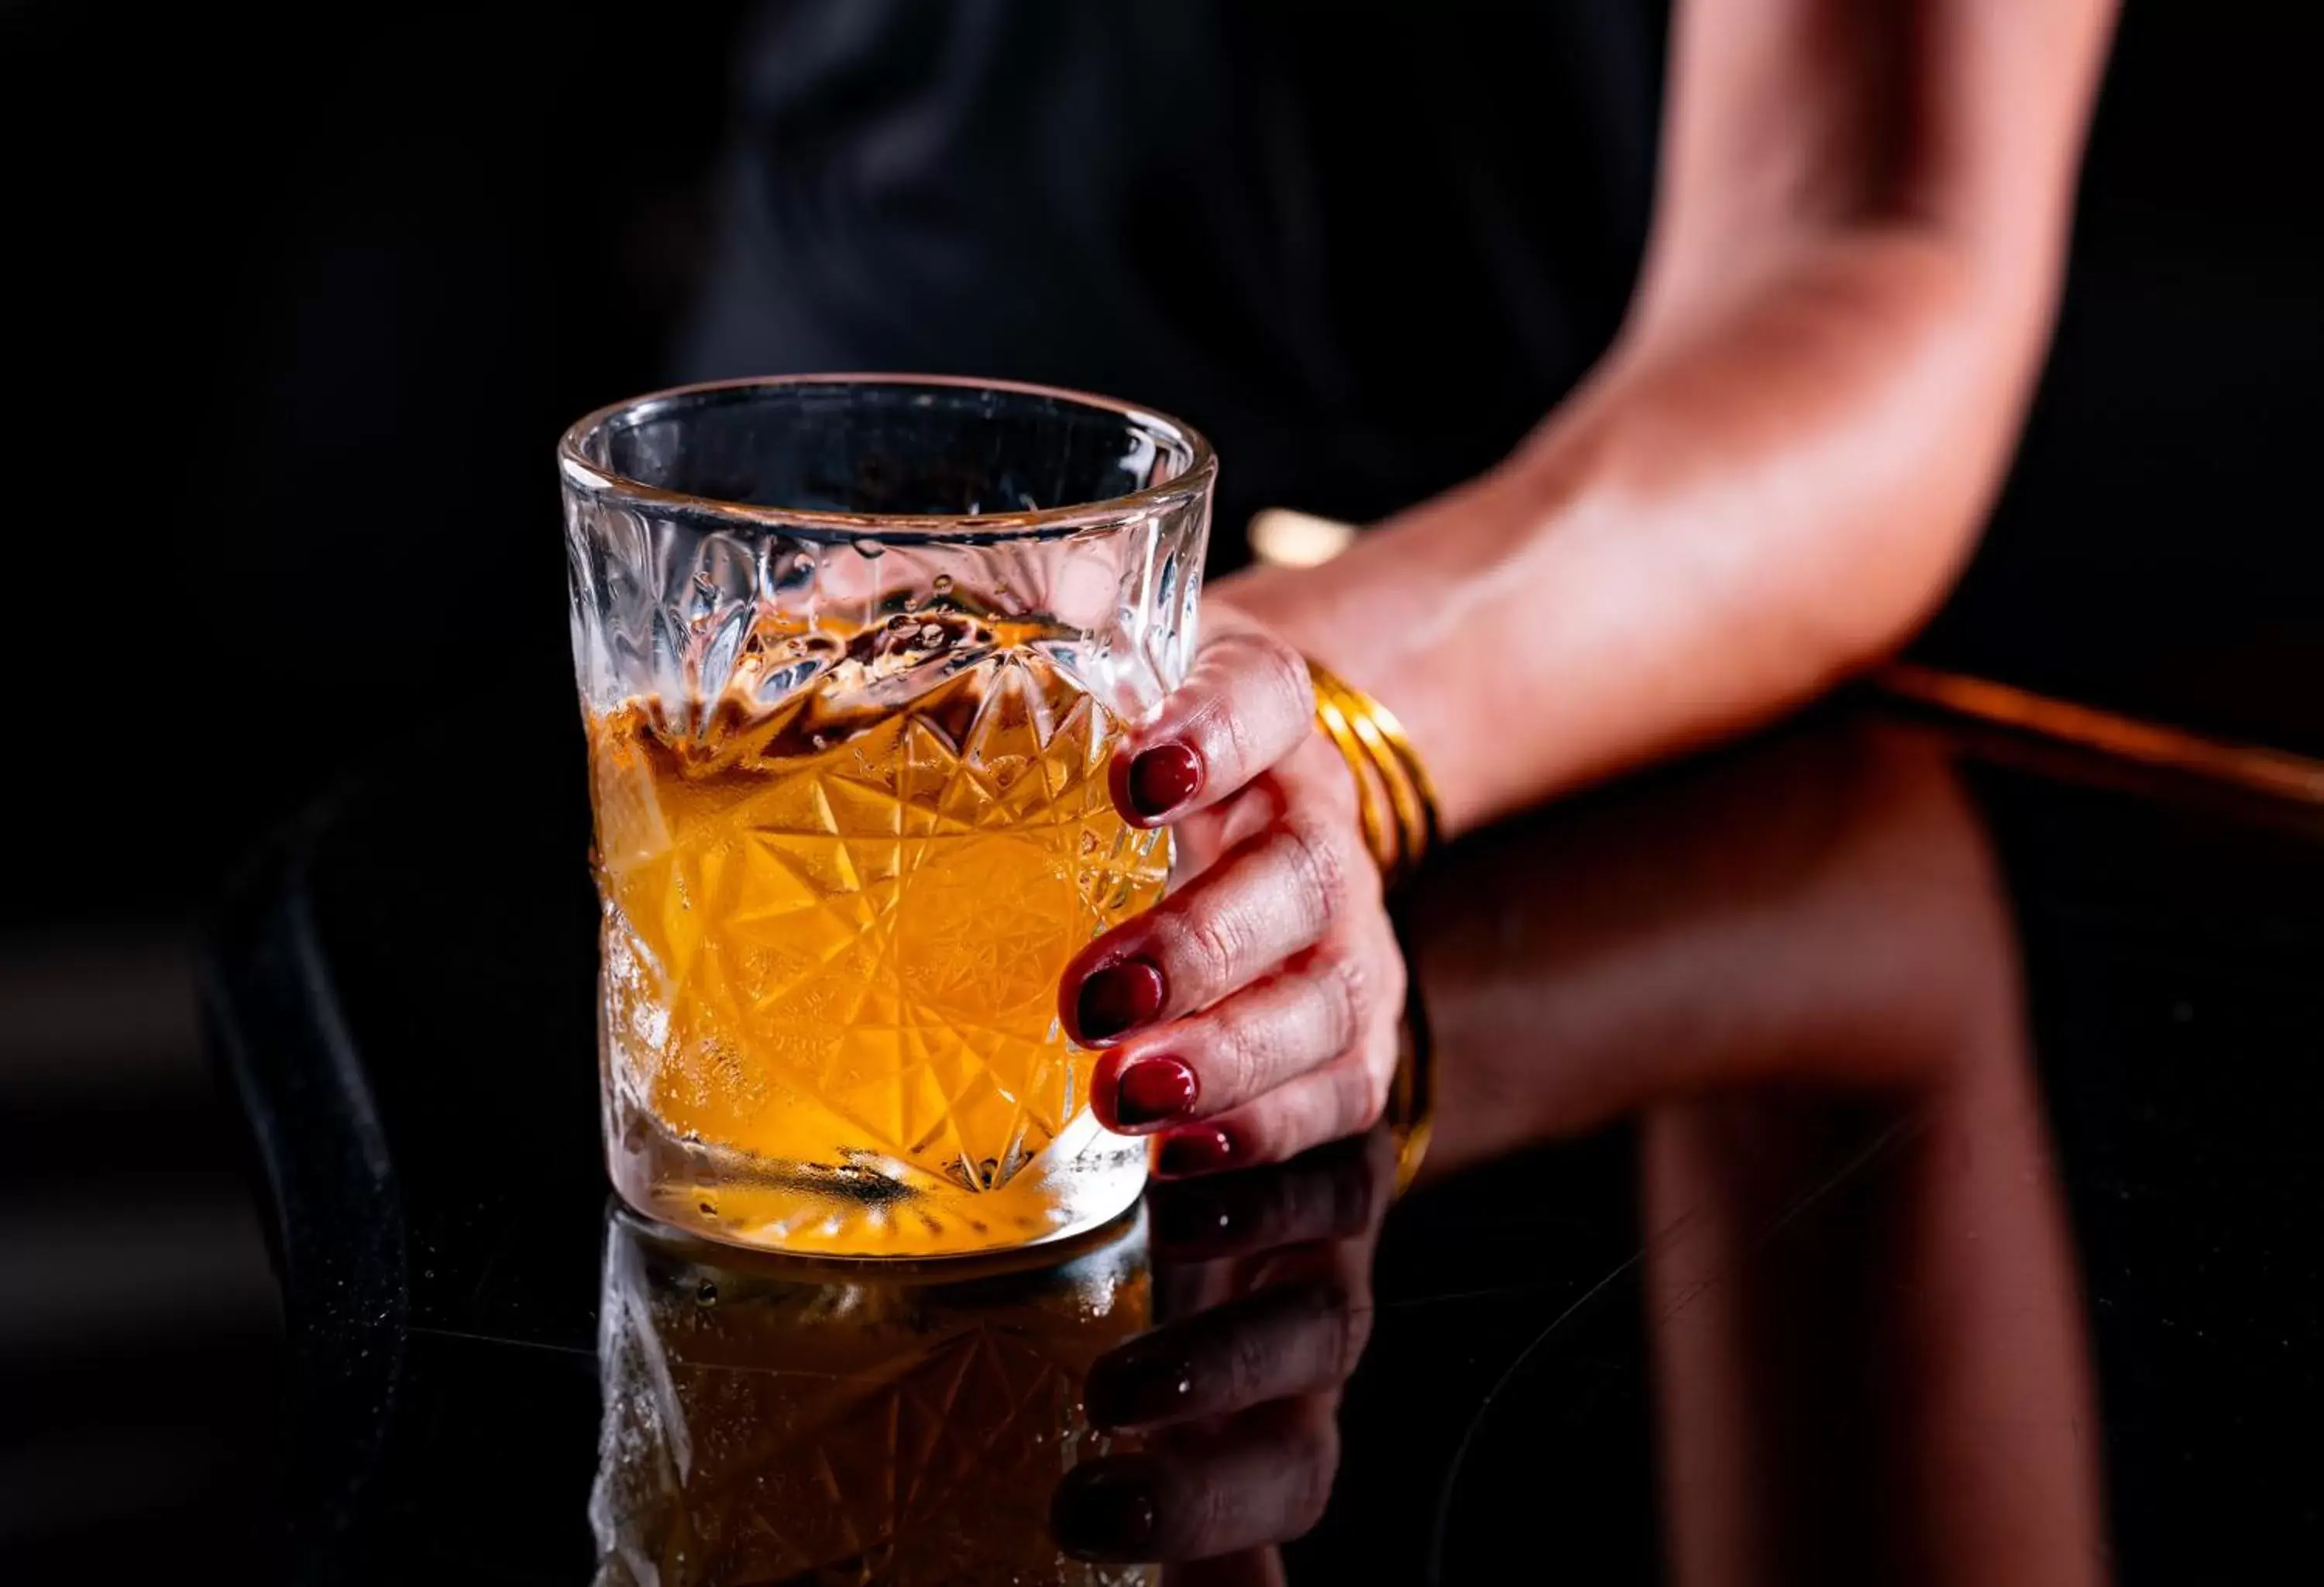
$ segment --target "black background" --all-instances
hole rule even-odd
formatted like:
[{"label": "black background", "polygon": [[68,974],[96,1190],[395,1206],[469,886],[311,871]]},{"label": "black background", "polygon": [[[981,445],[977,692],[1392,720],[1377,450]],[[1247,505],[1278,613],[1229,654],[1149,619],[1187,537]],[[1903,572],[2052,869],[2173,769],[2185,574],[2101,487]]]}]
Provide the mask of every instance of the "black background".
[{"label": "black background", "polygon": [[[558,689],[566,660],[550,446],[573,416],[665,378],[670,338],[710,237],[711,164],[724,127],[737,7],[562,8],[552,23],[392,10],[232,16],[33,4],[0,16],[0,113],[11,120],[14,290],[7,423],[18,683],[34,718],[59,724],[57,805],[7,906],[15,923],[185,909],[259,829],[310,794],[391,716],[445,713],[512,667]],[[2310,6],[2130,5],[2097,120],[2059,342],[2015,474],[1974,567],[1920,648],[1932,660],[2236,735],[2324,752],[2324,557],[2310,474],[2324,357],[2313,71],[2324,27]]]},{"label": "black background", "polygon": [[[572,417],[665,379],[670,339],[711,235],[710,169],[725,122],[733,5],[430,14],[389,7],[240,13],[44,2],[0,6],[0,121],[7,138],[6,581],[19,824],[0,900],[0,1115],[23,1127],[0,1174],[0,1306],[17,1324],[0,1370],[0,1458],[13,1497],[0,1530],[74,1558],[135,1517],[156,1561],[244,1557],[264,1531],[252,1481],[273,1447],[263,1405],[277,1323],[231,1128],[200,1062],[190,925],[253,843],[380,744],[439,724],[437,798],[472,806],[479,824],[529,818],[503,803],[480,701],[570,690],[551,445]],[[2098,115],[2059,338],[2016,470],[1975,564],[1918,649],[1926,659],[2116,707],[2324,754],[2324,564],[2313,476],[2324,348],[2315,167],[2324,22],[2312,5],[2132,0]],[[109,1198],[87,1193],[92,1162],[134,1162]]]}]

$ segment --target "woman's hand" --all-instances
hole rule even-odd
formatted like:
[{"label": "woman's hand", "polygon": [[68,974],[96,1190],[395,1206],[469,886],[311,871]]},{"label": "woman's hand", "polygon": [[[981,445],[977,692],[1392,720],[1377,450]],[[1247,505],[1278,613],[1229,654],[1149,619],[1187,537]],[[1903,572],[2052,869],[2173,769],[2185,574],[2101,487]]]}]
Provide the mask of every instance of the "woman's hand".
[{"label": "woman's hand", "polygon": [[1285,1159],[1322,1142],[1362,1131],[1380,1116],[1393,1075],[1406,969],[1382,902],[1380,876],[1361,836],[1351,770],[1314,725],[1313,696],[1301,656],[1253,619],[1215,602],[1204,607],[1205,636],[1186,681],[1117,749],[1111,776],[1114,803],[1133,825],[1174,826],[1180,860],[1172,894],[1158,907],[1092,943],[1065,973],[1061,1017],[1076,1042],[1108,1048],[1096,1066],[1092,1101],[1101,1120],[1118,1131],[1160,1134],[1157,1172],[1174,1176]]},{"label": "woman's hand", "polygon": [[1372,1331],[1372,1257],[1396,1183],[1396,1148],[1385,1129],[1307,1157],[1277,1172],[1162,1187],[1150,1201],[1156,1328],[1101,1355],[1089,1370],[1083,1399],[1094,1426],[1138,1435],[1135,1448],[1086,1461],[1064,1476],[1052,1504],[1052,1532],[1069,1551],[1087,1559],[1171,1561],[1173,1587],[1284,1581],[1277,1544],[1305,1535],[1323,1515],[1341,1462],[1337,1415],[1342,1387],[1357,1368]]}]

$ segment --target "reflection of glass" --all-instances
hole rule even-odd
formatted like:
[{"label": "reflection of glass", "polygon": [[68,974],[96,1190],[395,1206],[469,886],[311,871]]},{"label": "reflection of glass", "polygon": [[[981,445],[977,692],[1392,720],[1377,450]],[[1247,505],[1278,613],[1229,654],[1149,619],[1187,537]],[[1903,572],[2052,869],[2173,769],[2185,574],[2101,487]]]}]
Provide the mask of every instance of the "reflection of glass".
[{"label": "reflection of glass", "polygon": [[1093,1358],[1147,1325],[1151,1296],[1142,1218],[1045,1268],[1004,1260],[919,1272],[824,1268],[742,1255],[665,1233],[618,1213],[610,1222],[601,1305],[599,1352],[604,1406],[598,1475],[589,1505],[602,1584],[829,1582],[1115,1584],[1154,1581],[1149,1568],[1090,1565],[1064,1556],[1047,1533],[1051,1493],[1064,1472],[1112,1446],[1083,1416],[1080,1386]]},{"label": "reflection of glass", "polygon": [[[2090,1375],[2067,1231],[2024,1020],[2012,922],[1982,824],[1941,745],[1916,733],[1814,731],[1659,779],[1615,800],[1570,807],[1453,849],[1413,893],[1415,961],[1440,1055],[1437,1140],[1421,1190],[1400,1208],[1406,1252],[1473,1250],[1487,1290],[1545,1294],[1527,1273],[1509,1281],[1504,1207],[1521,1174],[1457,1182],[1464,1168],[1621,1117],[1636,1120],[1644,1247],[1598,1305],[1644,1304],[1666,1573],[1677,1582],[2101,1583],[2107,1574]],[[1444,1379],[1440,1342],[1396,1328],[1373,1345],[1373,1252],[1396,1182],[1392,1143],[1379,1131],[1270,1167],[1161,1186],[1146,1204],[1152,1249],[1071,1247],[1114,1278],[981,1264],[908,1270],[731,1254],[623,1222],[608,1257],[603,1358],[607,1407],[595,1510],[606,1580],[721,1581],[977,1581],[967,1557],[1035,1582],[1153,1580],[1167,1582],[1503,1580],[1501,1562],[1575,1548],[1594,1515],[1552,1482],[1544,1413],[1578,1368],[1562,1326],[1542,1327],[1472,1407],[1457,1444],[1414,1443],[1392,1401]],[[1436,1522],[1403,1538],[1365,1509],[1385,1483]],[[1343,1450],[1341,1392],[1358,1368],[1385,1374],[1358,1390]],[[1081,1576],[1062,1552],[1124,1564]]]},{"label": "reflection of glass", "polygon": [[576,659],[589,732],[604,914],[605,1121],[614,1183],[641,1211],[729,1241],[827,1254],[915,1255],[1006,1248],[1095,1226],[1128,1205],[1143,1181],[1144,1151],[1100,1128],[1086,1106],[1091,1056],[1070,1047],[1056,1016],[1060,973],[1082,944],[1158,898],[1169,858],[1167,838],[1125,826],[1107,796],[1106,763],[1122,726],[1180,679],[1191,644],[1213,467],[1205,444],[1180,425],[1092,399],[912,377],[743,383],[652,397],[583,420],[563,442]]}]

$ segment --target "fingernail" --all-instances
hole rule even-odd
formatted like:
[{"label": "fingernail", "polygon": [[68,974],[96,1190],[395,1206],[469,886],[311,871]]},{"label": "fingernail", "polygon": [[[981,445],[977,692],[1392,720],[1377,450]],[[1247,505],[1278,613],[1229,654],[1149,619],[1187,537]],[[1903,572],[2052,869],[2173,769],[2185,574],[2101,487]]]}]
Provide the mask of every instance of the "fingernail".
[{"label": "fingernail", "polygon": [[1184,1358],[1141,1354],[1134,1345],[1104,1356],[1093,1365],[1084,1390],[1084,1406],[1093,1423],[1105,1428],[1126,1428],[1165,1421],[1178,1414],[1193,1398],[1194,1384]]},{"label": "fingernail", "polygon": [[1124,1128],[1140,1128],[1163,1123],[1183,1116],[1193,1105],[1198,1094],[1198,1080],[1186,1065],[1168,1056],[1148,1056],[1128,1064],[1115,1077],[1113,1113],[1118,1123]]},{"label": "fingernail", "polygon": [[1193,749],[1182,743],[1167,743],[1143,750],[1132,758],[1126,782],[1130,799],[1139,817],[1155,820],[1191,798],[1202,785],[1202,762]]},{"label": "fingernail", "polygon": [[1138,1558],[1150,1544],[1157,1527],[1157,1509],[1149,1484],[1141,1474],[1102,1464],[1078,1468],[1061,1480],[1052,1506],[1051,1527],[1057,1544],[1073,1554],[1101,1558]]},{"label": "fingernail", "polygon": [[1219,1170],[1231,1166],[1234,1154],[1232,1143],[1223,1130],[1212,1125],[1183,1129],[1163,1136],[1156,1171],[1166,1176],[1192,1175]]},{"label": "fingernail", "polygon": [[1100,967],[1084,980],[1075,1002],[1076,1025],[1084,1041],[1103,1041],[1154,1019],[1161,1010],[1165,992],[1163,976],[1155,964],[1141,958],[1129,958]]}]

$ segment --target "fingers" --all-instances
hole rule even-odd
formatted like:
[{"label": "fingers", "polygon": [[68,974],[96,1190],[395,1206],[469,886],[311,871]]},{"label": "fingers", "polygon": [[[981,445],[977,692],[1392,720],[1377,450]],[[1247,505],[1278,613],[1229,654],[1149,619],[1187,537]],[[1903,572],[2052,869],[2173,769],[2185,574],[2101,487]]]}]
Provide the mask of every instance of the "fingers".
[{"label": "fingers", "polygon": [[1101,1060],[1093,1080],[1092,1097],[1102,1121],[1123,1132],[1136,1132],[1223,1111],[1327,1061],[1356,1042],[1370,1006],[1369,975],[1348,952],[1336,946],[1297,955],[1281,972],[1194,1016],[1139,1038],[1135,1047],[1111,1052]]},{"label": "fingers", "polygon": [[1395,1149],[1387,1129],[1376,1127],[1363,1137],[1305,1154],[1275,1172],[1176,1181],[1157,1186],[1148,1203],[1156,1263],[1185,1264],[1248,1255],[1308,1241],[1348,1240],[1375,1229],[1388,1203],[1395,1185]]},{"label": "fingers", "polygon": [[1084,1404],[1093,1421],[1110,1429],[1140,1428],[1235,1412],[1273,1399],[1335,1389],[1352,1373],[1369,1340],[1372,1311],[1333,1276],[1272,1287],[1157,1330],[1108,1352],[1093,1366],[1084,1389]]},{"label": "fingers", "polygon": [[1100,1459],[1066,1476],[1052,1512],[1056,1537],[1071,1551],[1093,1558],[1236,1561],[1217,1581],[1268,1580],[1266,1553],[1235,1554],[1301,1535],[1321,1517],[1337,1469],[1336,1401],[1367,1345],[1371,1322],[1370,1256],[1393,1183],[1393,1149],[1385,1130],[1318,1151],[1280,1169],[1158,1189],[1154,1202],[1157,1301],[1167,1275],[1213,1275],[1226,1283],[1185,1315],[1107,1352],[1085,1379],[1084,1406],[1098,1426],[1140,1431],[1145,1454]]},{"label": "fingers", "polygon": [[1179,818],[1224,800],[1300,746],[1312,732],[1314,700],[1305,661],[1283,641],[1255,627],[1232,626],[1204,640],[1185,682],[1167,697],[1155,717],[1132,734],[1117,751],[1109,772],[1114,802],[1126,819],[1147,827]]},{"label": "fingers", "polygon": [[1060,986],[1059,1015],[1071,1038],[1085,1047],[1111,1043],[1134,1029],[1199,1010],[1256,980],[1320,941],[1333,926],[1361,907],[1377,914],[1379,878],[1356,829],[1314,802],[1303,800],[1225,854],[1216,864],[1153,909],[1097,939],[1069,965]]},{"label": "fingers", "polygon": [[1393,937],[1384,922],[1365,920],[1292,957],[1276,973],[1189,1017],[1132,1034],[1101,1059],[1093,1075],[1092,1100],[1102,1121],[1120,1131],[1134,1134],[1226,1112],[1361,1045],[1375,1026],[1394,1019],[1403,997],[1405,973]]},{"label": "fingers", "polygon": [[1383,918],[1361,923],[1289,961],[1283,971],[1194,1015],[1139,1032],[1102,1057],[1092,1077],[1092,1103],[1102,1122],[1122,1132],[1158,1134],[1154,1172],[1166,1178],[1287,1160],[1308,1149],[1368,1130],[1381,1116],[1394,1075],[1406,972],[1391,932]]},{"label": "fingers", "polygon": [[1099,1119],[1119,1130],[1163,1132],[1155,1167],[1166,1176],[1281,1159],[1338,1135],[1360,1132],[1379,1115],[1393,1060],[1393,1023],[1404,993],[1404,967],[1381,908],[1379,872],[1364,841],[1346,764],[1313,727],[1314,701],[1305,662],[1282,641],[1232,614],[1204,646],[1188,679],[1118,752],[1112,770],[1115,801],[1134,823],[1178,823],[1180,886],[1159,906],[1089,945],[1060,978],[1059,1023],[1078,1045],[1115,1048],[1096,1068],[1091,1093]]},{"label": "fingers", "polygon": [[1363,1130],[1381,1118],[1396,1064],[1395,1033],[1391,1029],[1369,1038],[1364,1045],[1237,1108],[1205,1121],[1172,1128],[1161,1135],[1152,1170],[1159,1176],[1172,1178],[1285,1161],[1311,1148]]},{"label": "fingers", "polygon": [[1321,1518],[1340,1460],[1333,1407],[1326,1398],[1308,1397],[1264,1404],[1193,1440],[1157,1438],[1147,1453],[1094,1460],[1069,1472],[1060,1483],[1052,1506],[1052,1530],[1062,1547],[1084,1558],[1130,1561],[1198,1559],[1301,1536]]}]

